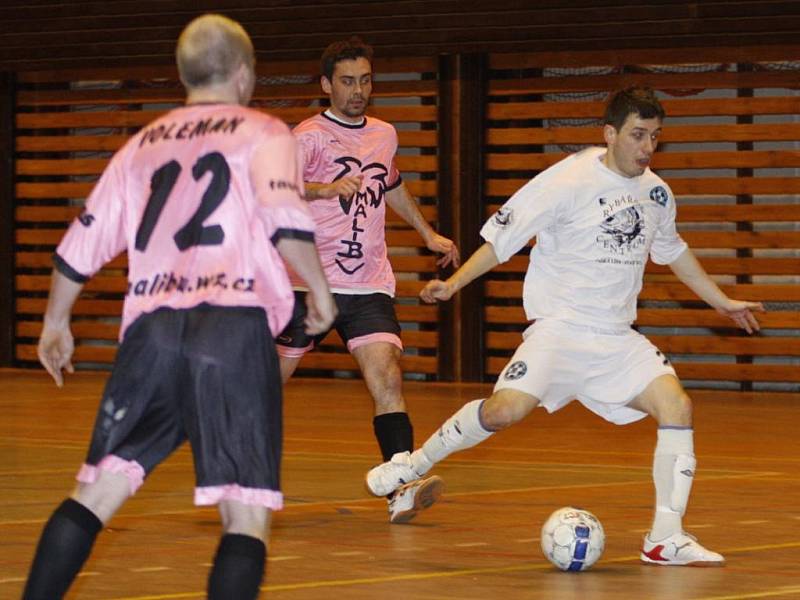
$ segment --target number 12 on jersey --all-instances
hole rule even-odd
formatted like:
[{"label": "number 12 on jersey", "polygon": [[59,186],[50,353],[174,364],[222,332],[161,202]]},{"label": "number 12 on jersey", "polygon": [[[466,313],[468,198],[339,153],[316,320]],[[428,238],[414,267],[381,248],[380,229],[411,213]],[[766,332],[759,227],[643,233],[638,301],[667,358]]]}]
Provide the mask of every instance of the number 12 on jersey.
[{"label": "number 12 on jersey", "polygon": [[[228,192],[230,183],[230,169],[223,155],[217,152],[211,152],[199,158],[192,168],[192,175],[195,181],[199,181],[210,170],[212,174],[211,180],[201,199],[199,206],[191,218],[172,236],[177,247],[181,252],[198,245],[219,245],[224,241],[225,233],[220,225],[204,226],[204,222],[221,204]],[[175,160],[171,160],[157,169],[151,177],[151,192],[146,205],[142,220],[136,232],[135,249],[144,253],[147,247],[159,218],[182,171],[182,166]]]}]

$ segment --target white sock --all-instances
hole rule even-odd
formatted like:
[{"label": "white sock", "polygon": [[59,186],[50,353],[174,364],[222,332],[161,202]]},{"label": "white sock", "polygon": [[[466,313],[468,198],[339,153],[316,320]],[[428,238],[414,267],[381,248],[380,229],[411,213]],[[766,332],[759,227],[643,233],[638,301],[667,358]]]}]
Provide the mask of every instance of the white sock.
[{"label": "white sock", "polygon": [[476,445],[491,436],[494,432],[488,431],[481,425],[479,413],[483,399],[472,401],[466,404],[452,416],[423,444],[422,448],[412,453],[411,458],[412,466],[417,473],[422,475],[431,469],[433,465],[454,452],[466,449]]},{"label": "white sock", "polygon": [[695,463],[693,448],[693,430],[689,428],[658,428],[658,437],[653,464],[653,475],[656,491],[656,511],[650,534],[650,540],[658,541],[682,530],[682,518],[685,512],[694,475]]}]

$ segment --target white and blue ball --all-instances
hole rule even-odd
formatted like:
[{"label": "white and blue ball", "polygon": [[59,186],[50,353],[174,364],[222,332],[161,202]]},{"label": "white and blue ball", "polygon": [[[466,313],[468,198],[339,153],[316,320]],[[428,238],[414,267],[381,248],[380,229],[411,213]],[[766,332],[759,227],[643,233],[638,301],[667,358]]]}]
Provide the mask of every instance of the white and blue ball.
[{"label": "white and blue ball", "polygon": [[542,527],[541,544],[544,555],[550,562],[563,571],[583,571],[588,569],[599,559],[603,552],[605,543],[605,535],[602,525],[595,515],[588,511],[573,507],[564,507],[554,511]]}]

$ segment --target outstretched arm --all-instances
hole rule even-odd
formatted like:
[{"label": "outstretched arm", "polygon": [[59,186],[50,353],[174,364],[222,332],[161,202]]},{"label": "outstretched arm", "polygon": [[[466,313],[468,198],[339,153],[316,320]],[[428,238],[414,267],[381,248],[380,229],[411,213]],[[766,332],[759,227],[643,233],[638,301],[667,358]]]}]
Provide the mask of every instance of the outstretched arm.
[{"label": "outstretched arm", "polygon": [[707,274],[691,250],[687,248],[678,258],[669,265],[674,274],[688,287],[703,300],[720,313],[732,319],[737,326],[751,333],[760,329],[759,324],[752,311],[764,312],[765,310],[761,303],[735,300],[729,298]]},{"label": "outstretched arm", "polygon": [[59,388],[63,385],[63,378],[62,369],[70,373],[74,372],[71,360],[74,348],[74,343],[70,328],[71,310],[84,285],[73,281],[54,269],[51,278],[51,286],[46,311],[44,317],[43,329],[38,343],[37,352],[40,362],[52,377]]},{"label": "outstretched arm", "polygon": [[447,301],[459,290],[490,270],[499,263],[492,244],[487,242],[482,245],[456,272],[445,281],[436,279],[429,281],[420,293],[420,297],[427,303],[433,303],[438,300]]},{"label": "outstretched arm", "polygon": [[437,260],[437,265],[443,267],[452,263],[454,267],[458,267],[460,263],[460,257],[458,249],[454,242],[433,230],[422,214],[416,201],[406,187],[404,182],[402,184],[386,193],[386,203],[405,221],[419,233],[429,250],[443,255]]}]

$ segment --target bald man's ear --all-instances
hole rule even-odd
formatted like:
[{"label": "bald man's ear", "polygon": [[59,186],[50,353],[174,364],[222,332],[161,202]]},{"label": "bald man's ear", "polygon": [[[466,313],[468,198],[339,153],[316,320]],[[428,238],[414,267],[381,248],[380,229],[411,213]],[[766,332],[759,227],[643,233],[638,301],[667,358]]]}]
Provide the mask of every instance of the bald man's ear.
[{"label": "bald man's ear", "polygon": [[247,105],[252,98],[255,84],[255,73],[253,67],[245,62],[241,62],[235,73],[235,78],[236,88],[240,101],[243,105]]}]

